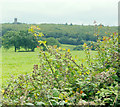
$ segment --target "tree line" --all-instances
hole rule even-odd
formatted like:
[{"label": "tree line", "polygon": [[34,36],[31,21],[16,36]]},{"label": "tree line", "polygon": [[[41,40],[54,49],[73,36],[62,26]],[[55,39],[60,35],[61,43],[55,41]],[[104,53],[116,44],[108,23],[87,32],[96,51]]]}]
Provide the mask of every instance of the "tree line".
[{"label": "tree line", "polygon": [[[10,49],[8,48],[14,47],[16,53],[17,50],[20,50],[20,48],[24,48],[26,52],[27,51],[34,51],[34,50],[38,45],[38,41],[37,43],[35,36],[34,38],[33,34],[29,33],[28,30],[26,31],[9,31],[5,33],[2,37],[2,46],[7,49]],[[43,38],[42,40],[46,40],[47,41],[47,45],[55,45],[60,46],[60,44],[55,38],[51,37],[49,38],[45,38],[47,39]],[[38,40],[41,40],[41,38],[38,38]]]},{"label": "tree line", "polygon": [[[45,35],[43,39],[50,41],[49,43],[52,44],[56,44],[58,45],[63,44],[78,45],[83,45],[83,43],[88,43],[89,45],[89,41],[91,41],[96,42],[97,38],[94,34],[95,32],[95,26],[92,25],[87,26],[81,25],[72,25],[72,26],[65,24],[66,25],[60,24],[35,24],[35,25],[40,27],[41,28],[41,32]],[[21,47],[25,48],[27,50],[31,49],[31,51],[34,51],[34,49],[37,45],[36,41],[35,41],[33,36],[27,31],[31,24],[16,24],[18,25],[12,24],[2,24],[2,36],[4,36],[3,39],[3,46],[5,46],[7,48],[14,45],[15,46],[15,50],[20,48]],[[112,31],[117,32],[117,27],[113,26],[114,27],[102,26],[101,30],[100,28],[99,36],[103,37],[102,36],[104,35],[109,36]],[[55,42],[56,40],[56,43],[53,42],[53,37]],[[78,50],[81,47],[77,47]],[[96,26],[98,28],[101,26]],[[14,36],[9,36],[12,35]],[[8,43],[8,47],[7,45]],[[7,41],[4,41],[5,40]],[[10,42],[11,41],[13,42]]]}]

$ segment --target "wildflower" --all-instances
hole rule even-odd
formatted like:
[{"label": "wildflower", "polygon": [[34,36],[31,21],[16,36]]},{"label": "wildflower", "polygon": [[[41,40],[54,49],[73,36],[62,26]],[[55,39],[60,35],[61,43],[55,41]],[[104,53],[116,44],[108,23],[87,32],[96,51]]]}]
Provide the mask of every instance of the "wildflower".
[{"label": "wildflower", "polygon": [[68,102],[67,98],[65,101],[66,102]]},{"label": "wildflower", "polygon": [[59,50],[61,50],[61,47],[59,47]]},{"label": "wildflower", "polygon": [[84,92],[81,90],[80,93],[81,94]]},{"label": "wildflower", "polygon": [[88,74],[89,74],[89,72],[85,72]]},{"label": "wildflower", "polygon": [[79,91],[79,88],[78,88],[75,90]]},{"label": "wildflower", "polygon": [[57,50],[56,48],[56,52],[59,52],[58,48]]},{"label": "wildflower", "polygon": [[104,51],[104,49],[101,50]]},{"label": "wildflower", "polygon": [[37,94],[35,93],[34,95],[37,100]]},{"label": "wildflower", "polygon": [[70,52],[70,50],[69,48],[67,52]]},{"label": "wildflower", "polygon": [[40,48],[38,45],[37,48]]},{"label": "wildflower", "polygon": [[97,91],[97,93],[100,93],[100,91]]},{"label": "wildflower", "polygon": [[57,45],[52,46],[56,49],[57,47]]},{"label": "wildflower", "polygon": [[6,92],[4,91],[6,90],[2,90],[2,93]]},{"label": "wildflower", "polygon": [[82,45],[85,47],[88,45],[85,43]]},{"label": "wildflower", "polygon": [[75,91],[71,91],[74,93],[75,93]]},{"label": "wildflower", "polygon": [[42,43],[46,44],[46,41],[45,41]]},{"label": "wildflower", "polygon": [[67,49],[63,48],[63,52],[64,51]]},{"label": "wildflower", "polygon": [[39,41],[37,42],[41,44],[42,41]]},{"label": "wildflower", "polygon": [[37,36],[36,32],[34,35],[35,36]]},{"label": "wildflower", "polygon": [[103,41],[106,40],[106,37],[103,37]]}]

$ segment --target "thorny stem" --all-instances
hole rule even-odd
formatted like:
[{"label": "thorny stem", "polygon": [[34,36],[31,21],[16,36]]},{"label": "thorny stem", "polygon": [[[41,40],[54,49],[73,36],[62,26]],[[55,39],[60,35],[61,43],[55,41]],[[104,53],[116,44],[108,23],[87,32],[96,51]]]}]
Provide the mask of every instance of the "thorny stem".
[{"label": "thorny stem", "polygon": [[55,78],[54,72],[51,65],[46,56],[45,53],[43,53],[45,58],[48,63],[53,75],[55,80],[56,80],[56,81],[58,85],[59,89],[61,89],[60,86],[59,82],[56,77]]}]

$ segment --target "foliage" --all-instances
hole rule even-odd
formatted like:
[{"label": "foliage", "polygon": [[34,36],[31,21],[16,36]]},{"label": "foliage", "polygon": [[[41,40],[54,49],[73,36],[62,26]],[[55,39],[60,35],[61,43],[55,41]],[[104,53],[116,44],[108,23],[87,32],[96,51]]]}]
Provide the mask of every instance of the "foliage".
[{"label": "foliage", "polygon": [[[79,65],[73,58],[70,52],[70,49],[66,50],[63,49],[65,53],[61,53],[61,47],[57,48],[57,46],[47,46],[45,41],[39,41],[40,45],[43,44],[47,49],[47,51],[43,51],[43,50],[40,46],[40,55],[39,53],[40,62],[41,62],[38,67],[38,65],[34,65],[34,70],[32,74],[21,75],[16,79],[12,78],[10,82],[7,87],[4,87],[3,91],[2,89],[3,97],[2,103],[5,105],[52,105],[50,106],[57,105],[107,105],[105,106],[117,105],[117,99],[119,98],[118,96],[120,92],[118,92],[118,83],[119,79],[117,73],[118,75],[118,44],[117,46],[118,38],[117,34],[114,33],[111,37],[112,38],[104,37],[103,38],[103,42],[99,36],[97,42],[95,45],[98,53],[94,58],[92,61],[90,51],[91,47],[88,47],[86,43],[83,45],[85,49],[87,66],[83,64]],[[29,30],[36,34],[33,28]]]},{"label": "foliage", "polygon": [[58,40],[54,39],[56,38],[51,37],[50,38],[46,38],[47,43],[45,44],[49,45],[53,46],[54,45],[58,45],[56,46],[60,47],[60,42],[59,44]]},{"label": "foliage", "polygon": [[20,38],[19,33],[15,31],[8,31],[2,38],[3,44],[2,45],[6,48],[8,49],[12,46],[16,47],[15,48],[15,53],[17,48],[18,50],[20,47],[20,41],[19,43]]},{"label": "foliage", "polygon": [[[92,34],[96,33],[94,32],[95,26],[92,25],[87,26],[83,25],[85,26],[79,25],[74,25],[70,26],[72,25],[55,24],[36,24],[37,27],[38,25],[41,29],[41,33],[42,31],[45,36],[45,38],[53,37],[58,39],[58,41],[62,44],[80,45],[81,45],[85,42],[82,41],[96,41],[97,39],[97,37]],[[18,31],[18,32],[22,30],[27,31],[27,29],[32,25],[28,24],[2,24],[2,35],[3,35],[8,31]],[[103,26],[101,29],[101,33],[100,31],[99,36],[103,37],[104,35],[109,36],[113,33],[110,32],[117,32],[118,30],[119,29],[115,26],[110,27],[106,26]],[[96,26],[97,27],[96,30],[101,26]],[[108,33],[105,33],[106,32]]]},{"label": "foliage", "polygon": [[15,53],[17,49],[20,49],[20,47],[25,48],[26,52],[28,49],[31,49],[31,51],[34,51],[35,48],[38,44],[34,36],[29,33],[27,32],[29,31],[18,31],[20,32],[14,31],[8,31],[7,33],[2,36],[2,38],[3,44],[2,44],[4,48],[7,48],[8,49],[13,46],[15,47]]}]

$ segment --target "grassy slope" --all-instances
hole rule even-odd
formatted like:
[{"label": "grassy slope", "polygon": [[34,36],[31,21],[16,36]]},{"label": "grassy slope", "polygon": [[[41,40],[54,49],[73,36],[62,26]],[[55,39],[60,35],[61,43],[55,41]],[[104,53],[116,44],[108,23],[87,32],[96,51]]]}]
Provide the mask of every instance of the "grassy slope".
[{"label": "grassy slope", "polygon": [[[7,83],[5,82],[10,79],[11,75],[15,75],[16,78],[17,76],[17,75],[21,74],[25,74],[26,72],[29,73],[33,71],[33,65],[35,64],[39,64],[39,57],[38,59],[39,50],[37,49],[36,48],[35,52],[17,52],[15,53],[13,48],[12,48],[8,50],[2,49],[2,81],[3,85]],[[71,51],[71,53],[75,59],[76,59],[78,64],[81,64],[82,59],[86,58],[85,57],[85,55],[84,51]],[[71,47],[74,47],[70,45],[71,46],[67,45],[63,45],[61,46],[67,49]],[[96,52],[94,51],[92,51],[92,53],[94,56]]]}]

